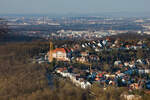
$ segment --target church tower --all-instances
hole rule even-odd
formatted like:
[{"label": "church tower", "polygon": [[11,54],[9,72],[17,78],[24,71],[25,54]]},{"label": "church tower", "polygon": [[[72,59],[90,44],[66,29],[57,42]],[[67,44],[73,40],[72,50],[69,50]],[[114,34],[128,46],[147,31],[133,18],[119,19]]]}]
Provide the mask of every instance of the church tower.
[{"label": "church tower", "polygon": [[53,61],[53,55],[52,57],[53,51],[53,44],[54,43],[50,42],[50,46],[49,53],[49,58],[48,58],[50,63],[51,62]]}]

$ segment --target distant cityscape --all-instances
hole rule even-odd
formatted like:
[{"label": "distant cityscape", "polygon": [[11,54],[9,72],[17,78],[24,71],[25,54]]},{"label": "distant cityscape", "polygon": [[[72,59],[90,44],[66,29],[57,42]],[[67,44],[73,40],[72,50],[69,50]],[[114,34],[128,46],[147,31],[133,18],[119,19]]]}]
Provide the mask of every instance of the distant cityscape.
[{"label": "distant cityscape", "polygon": [[13,30],[13,34],[11,31],[11,34],[28,36],[33,37],[38,37],[46,39],[64,39],[81,38],[86,39],[97,38],[101,38],[105,36],[109,36],[123,33],[132,32],[140,34],[150,34],[150,18],[145,17],[147,18],[140,17],[142,18],[136,17],[138,18],[134,17],[129,18],[125,17],[102,17],[98,16],[76,17],[50,17],[46,16],[42,17],[18,17],[6,16],[1,17],[4,18],[7,22],[7,24],[10,30]]}]

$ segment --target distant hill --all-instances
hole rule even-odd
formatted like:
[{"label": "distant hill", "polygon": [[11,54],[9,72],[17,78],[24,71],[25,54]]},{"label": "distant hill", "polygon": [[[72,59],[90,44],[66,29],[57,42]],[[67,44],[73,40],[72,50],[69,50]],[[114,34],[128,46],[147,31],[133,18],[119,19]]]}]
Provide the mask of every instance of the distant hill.
[{"label": "distant hill", "polygon": [[39,39],[40,38],[37,38],[33,37],[35,38],[26,36],[20,35],[9,34],[12,33],[11,30],[11,29],[8,28],[7,21],[4,19],[0,18],[0,43],[7,42],[22,42],[26,41],[26,42]]},{"label": "distant hill", "polygon": [[20,35],[15,35],[5,34],[7,35],[2,35],[4,36],[0,37],[0,42],[29,42],[35,40],[40,40],[40,38],[31,37]]},{"label": "distant hill", "polygon": [[136,39],[141,39],[150,38],[150,35],[144,34],[140,34],[132,32],[127,32],[129,33],[123,33],[111,36],[110,37],[110,38],[114,38],[127,39],[133,40]]}]

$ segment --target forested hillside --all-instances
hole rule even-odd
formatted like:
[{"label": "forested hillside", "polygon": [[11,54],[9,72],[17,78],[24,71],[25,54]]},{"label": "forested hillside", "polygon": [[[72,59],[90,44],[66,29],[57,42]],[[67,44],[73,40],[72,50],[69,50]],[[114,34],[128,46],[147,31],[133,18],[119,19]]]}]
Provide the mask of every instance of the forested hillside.
[{"label": "forested hillside", "polygon": [[16,43],[10,44],[0,45],[0,91],[0,100],[72,100],[83,100],[89,99],[87,92],[72,86],[72,84],[68,82],[68,83],[62,80],[61,81],[57,80],[55,80],[54,88],[52,90],[48,85],[48,83],[46,78],[45,75],[46,74],[45,65],[34,64],[29,61],[29,59],[43,50],[43,49],[40,48],[45,48],[46,50],[47,43],[40,43],[36,42],[38,43]]},{"label": "forested hillside", "polygon": [[[46,72],[45,67],[49,65],[45,64],[38,65],[40,64],[34,64],[30,62],[30,59],[36,55],[40,52],[45,52],[48,48],[48,43],[46,42],[33,42],[31,43],[14,43],[10,44],[0,45],[0,96],[0,100],[122,100],[120,97],[121,93],[128,91],[124,88],[117,88],[111,87],[106,90],[104,90],[96,85],[95,83],[90,90],[84,90],[74,86],[73,84],[68,81],[66,81],[62,79],[55,79],[53,88],[50,88],[48,84],[47,80],[45,76]],[[149,95],[147,95],[142,91],[135,91],[135,94],[139,94],[143,96],[144,100],[149,100]]]}]

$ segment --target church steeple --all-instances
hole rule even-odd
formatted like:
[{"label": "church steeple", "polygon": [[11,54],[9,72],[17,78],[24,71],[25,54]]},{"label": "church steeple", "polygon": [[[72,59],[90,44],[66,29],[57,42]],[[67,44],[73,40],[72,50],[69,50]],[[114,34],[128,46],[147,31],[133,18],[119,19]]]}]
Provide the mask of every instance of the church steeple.
[{"label": "church steeple", "polygon": [[54,43],[50,42],[50,46],[49,53],[49,62],[52,62],[53,60],[53,55],[52,57],[53,51],[53,44]]}]

